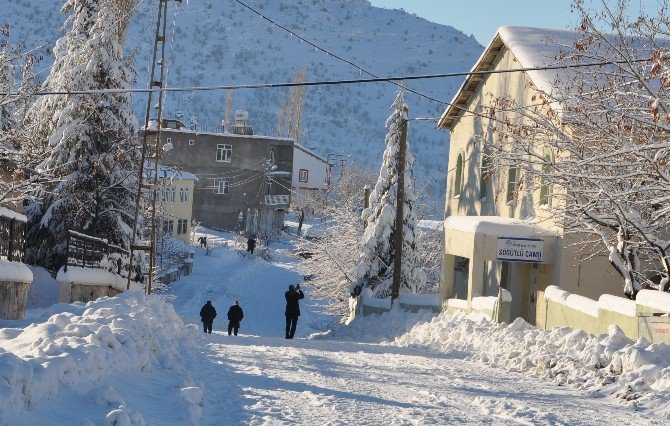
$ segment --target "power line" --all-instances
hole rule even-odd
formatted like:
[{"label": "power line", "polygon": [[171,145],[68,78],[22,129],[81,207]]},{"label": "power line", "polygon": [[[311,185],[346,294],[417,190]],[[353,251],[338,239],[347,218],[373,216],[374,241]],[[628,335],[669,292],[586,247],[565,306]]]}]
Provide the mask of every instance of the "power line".
[{"label": "power line", "polygon": [[[131,93],[191,92],[198,91],[208,91],[250,89],[281,88],[300,86],[320,86],[388,82],[400,80],[414,80],[443,78],[512,73],[534,71],[542,71],[592,67],[597,67],[635,62],[648,62],[652,59],[640,59],[631,61],[609,61],[575,64],[571,64],[536,67],[530,67],[481,71],[457,72],[433,74],[409,75],[386,77],[380,77],[353,79],[323,80],[302,82],[256,83],[233,85],[192,86],[178,87],[150,88],[104,89],[37,91],[31,94],[37,96],[62,95],[81,95],[104,94]],[[12,96],[19,94],[15,92],[0,92],[0,96]],[[446,105],[453,105],[452,103],[439,101]]]}]

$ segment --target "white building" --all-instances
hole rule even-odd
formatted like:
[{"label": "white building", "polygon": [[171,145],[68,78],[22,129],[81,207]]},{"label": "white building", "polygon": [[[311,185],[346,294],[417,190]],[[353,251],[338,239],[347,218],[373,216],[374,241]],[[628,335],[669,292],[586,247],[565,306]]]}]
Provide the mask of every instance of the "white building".
[{"label": "white building", "polygon": [[330,186],[332,166],[328,161],[311,150],[295,142],[294,147],[293,161],[292,188],[295,191],[325,191]]}]

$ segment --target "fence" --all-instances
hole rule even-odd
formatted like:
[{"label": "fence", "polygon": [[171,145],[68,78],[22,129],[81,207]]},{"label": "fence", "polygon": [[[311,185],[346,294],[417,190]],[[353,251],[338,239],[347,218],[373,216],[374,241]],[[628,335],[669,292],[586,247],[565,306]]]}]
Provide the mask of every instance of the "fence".
[{"label": "fence", "polygon": [[25,253],[25,222],[15,218],[12,218],[0,215],[0,259],[4,259],[10,261],[22,261]]},{"label": "fence", "polygon": [[70,230],[69,232],[66,251],[67,261],[63,271],[67,272],[68,266],[73,266],[87,268],[104,269],[117,274],[125,278],[128,278],[129,251],[117,246],[109,244],[107,240],[94,237],[83,234]]}]

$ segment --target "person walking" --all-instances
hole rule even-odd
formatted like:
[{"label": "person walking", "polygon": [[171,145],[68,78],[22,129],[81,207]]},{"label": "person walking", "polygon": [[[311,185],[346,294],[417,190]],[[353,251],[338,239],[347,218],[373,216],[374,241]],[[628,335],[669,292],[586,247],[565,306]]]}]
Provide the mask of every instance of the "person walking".
[{"label": "person walking", "polygon": [[212,329],[213,321],[217,314],[215,309],[211,303],[211,301],[207,301],[205,305],[201,309],[200,314],[201,320],[203,323],[203,329],[205,333],[212,334]]},{"label": "person walking", "polygon": [[253,255],[256,244],[255,235],[251,235],[248,239],[247,244],[247,252]]},{"label": "person walking", "polygon": [[205,248],[207,247],[207,243],[206,236],[202,236],[198,238],[199,243],[201,248]]},{"label": "person walking", "polygon": [[293,339],[296,330],[298,319],[300,315],[299,300],[304,298],[304,294],[300,289],[299,283],[296,286],[292,285],[289,286],[289,290],[285,292],[286,304],[285,316],[286,318],[286,332],[285,339]]},{"label": "person walking", "polygon": [[244,316],[242,308],[239,305],[239,301],[235,301],[233,306],[230,307],[227,316],[229,321],[228,328],[228,333],[229,337],[234,331],[234,335],[237,336],[240,325],[240,323]]}]

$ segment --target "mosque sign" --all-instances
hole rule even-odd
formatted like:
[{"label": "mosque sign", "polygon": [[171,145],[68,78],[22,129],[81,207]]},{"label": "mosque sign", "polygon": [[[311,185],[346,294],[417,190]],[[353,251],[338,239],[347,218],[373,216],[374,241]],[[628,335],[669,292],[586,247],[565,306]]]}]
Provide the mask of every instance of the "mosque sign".
[{"label": "mosque sign", "polygon": [[503,237],[499,237],[497,247],[497,260],[501,261],[516,262],[537,262],[539,263],[544,261],[544,241],[540,239]]}]

